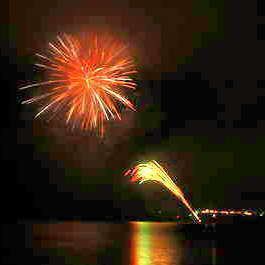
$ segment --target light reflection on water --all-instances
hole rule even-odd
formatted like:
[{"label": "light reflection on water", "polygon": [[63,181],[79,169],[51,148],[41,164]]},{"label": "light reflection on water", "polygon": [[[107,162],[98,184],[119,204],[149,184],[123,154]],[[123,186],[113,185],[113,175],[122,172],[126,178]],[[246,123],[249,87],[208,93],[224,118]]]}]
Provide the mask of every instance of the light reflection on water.
[{"label": "light reflection on water", "polygon": [[49,263],[44,264],[57,264],[102,265],[116,264],[127,265],[177,265],[200,264],[215,264],[215,258],[212,257],[215,249],[210,241],[201,240],[187,240],[182,233],[176,231],[177,224],[172,222],[168,223],[145,222],[115,223],[99,223],[64,222],[55,224],[34,224],[32,227],[32,246],[34,251],[34,255],[48,257]]},{"label": "light reflection on water", "polygon": [[180,243],[175,240],[174,234],[167,230],[171,228],[176,224],[168,223],[161,223],[139,222],[132,222],[131,225],[133,226],[132,241],[131,265],[141,265],[176,264],[176,265],[181,264],[181,247]]}]

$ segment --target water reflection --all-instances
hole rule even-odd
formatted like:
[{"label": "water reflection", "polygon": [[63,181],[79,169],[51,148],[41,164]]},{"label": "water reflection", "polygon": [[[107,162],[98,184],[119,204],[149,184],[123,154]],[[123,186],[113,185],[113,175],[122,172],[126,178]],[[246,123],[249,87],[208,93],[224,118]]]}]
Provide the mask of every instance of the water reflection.
[{"label": "water reflection", "polygon": [[34,224],[32,227],[32,246],[35,256],[48,257],[48,262],[42,263],[34,260],[34,264],[45,264],[56,265],[60,264],[99,265],[117,264],[126,265],[175,265],[198,264],[216,264],[216,250],[211,240],[188,239],[176,229],[178,225],[174,223],[136,222],[124,223],[94,223],[67,222],[55,224]]},{"label": "water reflection", "polygon": [[161,223],[139,222],[132,222],[131,224],[133,228],[132,233],[132,240],[131,265],[159,265],[166,264],[164,265],[173,264],[177,265],[181,264],[181,247],[180,243],[176,238],[172,232],[171,234],[169,228],[176,225],[171,223]]},{"label": "water reflection", "polygon": [[35,252],[39,252],[43,255],[48,255],[50,260],[49,264],[58,264],[59,261],[63,264],[89,264],[87,265],[93,264],[97,265],[102,264],[110,264],[109,261],[116,261],[111,264],[121,264],[121,258],[120,251],[123,240],[123,236],[125,233],[125,228],[123,224],[94,223],[65,222],[67,223],[47,224],[37,224],[33,226],[33,247],[35,248]]}]

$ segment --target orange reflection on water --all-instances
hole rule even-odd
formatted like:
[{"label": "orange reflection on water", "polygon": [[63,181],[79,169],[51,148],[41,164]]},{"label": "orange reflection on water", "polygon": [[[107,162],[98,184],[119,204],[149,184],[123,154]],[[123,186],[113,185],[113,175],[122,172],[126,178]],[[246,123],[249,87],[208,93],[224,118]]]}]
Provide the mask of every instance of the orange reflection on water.
[{"label": "orange reflection on water", "polygon": [[171,229],[172,229],[174,224],[170,223],[140,222],[131,222],[132,227],[133,231],[132,239],[131,254],[131,261],[130,265],[181,265],[181,252],[182,251],[180,243],[175,239]]}]

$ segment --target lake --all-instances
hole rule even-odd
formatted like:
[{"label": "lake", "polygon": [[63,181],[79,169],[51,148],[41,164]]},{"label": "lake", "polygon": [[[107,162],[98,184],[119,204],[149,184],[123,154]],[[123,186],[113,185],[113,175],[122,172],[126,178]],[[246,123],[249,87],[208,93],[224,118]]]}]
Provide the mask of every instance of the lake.
[{"label": "lake", "polygon": [[[122,265],[168,265],[217,264],[230,264],[230,262],[225,262],[229,254],[234,253],[234,257],[241,256],[249,256],[245,250],[250,248],[240,248],[244,245],[247,246],[248,239],[245,236],[251,233],[245,233],[243,240],[240,238],[235,240],[237,234],[226,233],[227,237],[221,239],[216,236],[218,232],[212,229],[208,230],[200,226],[193,225],[196,229],[191,226],[185,229],[180,225],[174,222],[135,222],[119,223],[97,222],[80,222],[70,222],[52,223],[22,223],[14,225],[5,225],[3,231],[5,246],[4,264],[44,264],[58,265],[63,264],[72,265],[109,265],[113,264]],[[219,231],[219,236],[224,233]],[[255,244],[254,240],[251,245]]]}]

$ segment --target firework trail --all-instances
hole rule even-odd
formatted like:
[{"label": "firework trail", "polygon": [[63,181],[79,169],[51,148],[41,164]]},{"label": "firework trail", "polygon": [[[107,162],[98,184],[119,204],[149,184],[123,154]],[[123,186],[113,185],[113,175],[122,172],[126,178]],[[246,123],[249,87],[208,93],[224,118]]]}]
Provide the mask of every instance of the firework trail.
[{"label": "firework trail", "polygon": [[164,186],[178,198],[187,208],[191,213],[194,218],[195,218],[196,222],[200,223],[201,221],[199,217],[185,198],[183,193],[180,188],[176,185],[165,171],[157,162],[153,160],[146,163],[142,163],[137,165],[134,169],[130,169],[123,174],[126,176],[130,175],[131,177],[131,181],[134,182],[139,182],[139,184],[141,184],[148,181],[158,182],[160,184]]},{"label": "firework trail", "polygon": [[85,38],[79,39],[70,35],[65,34],[57,37],[56,43],[49,43],[48,55],[36,54],[42,62],[34,64],[47,72],[47,80],[37,83],[31,84],[18,89],[22,90],[35,87],[39,87],[43,90],[40,94],[22,102],[22,104],[40,103],[42,107],[36,115],[35,118],[47,112],[49,113],[49,121],[63,112],[65,123],[73,129],[77,127],[83,130],[89,129],[97,131],[102,137],[104,133],[104,123],[109,120],[118,118],[121,121],[121,115],[116,102],[135,111],[135,106],[126,98],[126,93],[136,88],[136,84],[130,76],[136,73],[135,66],[132,59],[128,54],[127,47],[116,41],[112,38],[106,35],[90,35]]}]

